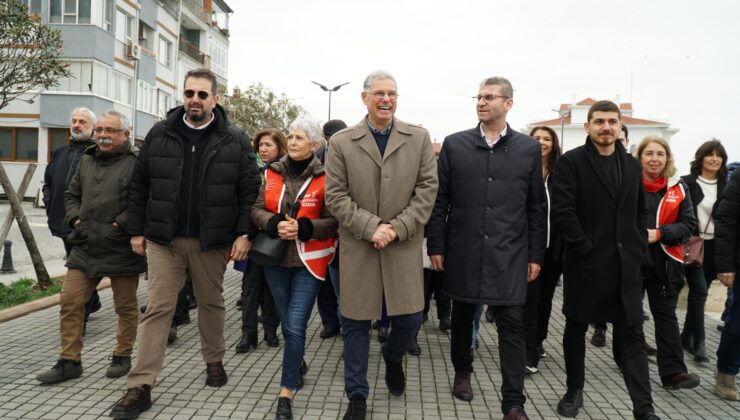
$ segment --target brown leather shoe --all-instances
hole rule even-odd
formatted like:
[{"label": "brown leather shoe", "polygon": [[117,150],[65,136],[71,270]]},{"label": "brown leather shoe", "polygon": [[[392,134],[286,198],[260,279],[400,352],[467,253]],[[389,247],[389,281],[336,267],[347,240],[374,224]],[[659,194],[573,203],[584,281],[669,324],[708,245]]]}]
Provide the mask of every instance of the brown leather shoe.
[{"label": "brown leather shoe", "polygon": [[207,363],[206,374],[207,372],[206,385],[213,387],[220,387],[226,384],[228,380],[228,378],[221,361],[217,362]]},{"label": "brown leather shoe", "polygon": [[453,389],[453,395],[457,398],[464,401],[471,401],[473,398],[473,393],[470,380],[471,372],[466,372],[462,373],[456,373],[455,375]]},{"label": "brown leather shoe", "polygon": [[662,379],[662,384],[664,388],[675,390],[680,389],[689,389],[697,387],[700,383],[700,379],[698,375],[691,373],[683,372],[679,372]]},{"label": "brown leather shoe", "polygon": [[142,387],[129,388],[124,396],[118,401],[110,412],[109,416],[118,419],[135,419],[142,413],[152,407],[151,396],[151,387],[147,385],[143,385]]},{"label": "brown leather shoe", "polygon": [[525,412],[522,408],[516,407],[508,411],[508,412],[503,418],[503,420],[529,420],[529,419]]}]

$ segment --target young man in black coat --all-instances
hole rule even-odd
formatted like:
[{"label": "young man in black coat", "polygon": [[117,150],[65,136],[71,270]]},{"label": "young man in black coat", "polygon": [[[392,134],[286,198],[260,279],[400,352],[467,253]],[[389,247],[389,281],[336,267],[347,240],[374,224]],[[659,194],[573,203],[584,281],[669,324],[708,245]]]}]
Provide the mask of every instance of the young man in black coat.
[{"label": "young man in black coat", "polygon": [[523,311],[527,293],[527,283],[537,278],[545,256],[546,232],[546,198],[541,168],[541,145],[531,137],[514,131],[506,122],[506,115],[513,105],[513,88],[507,79],[499,77],[485,79],[480,85],[476,106],[480,123],[477,127],[448,136],[443,144],[438,163],[439,191],[427,229],[428,237],[427,249],[434,271],[444,271],[443,292],[453,300],[451,323],[451,357],[455,370],[453,396],[466,401],[473,400],[470,378],[473,371],[471,347],[474,312],[479,303],[493,307],[499,338],[499,353],[502,375],[502,410],[506,419],[527,419],[524,412],[525,334]]},{"label": "young man in black coat", "polygon": [[591,322],[612,322],[622,350],[621,364],[625,382],[633,403],[633,413],[637,419],[655,419],[652,402],[643,329],[641,264],[647,253],[647,212],[639,162],[628,154],[617,138],[621,125],[621,114],[618,106],[610,101],[598,101],[588,111],[588,121],[583,125],[588,134],[585,144],[566,153],[559,161],[553,180],[551,216],[553,225],[557,225],[565,245],[563,257],[564,293],[563,312],[567,318],[563,341],[567,378],[567,392],[560,402],[557,411],[562,416],[575,417],[583,403],[585,344],[585,334]]}]

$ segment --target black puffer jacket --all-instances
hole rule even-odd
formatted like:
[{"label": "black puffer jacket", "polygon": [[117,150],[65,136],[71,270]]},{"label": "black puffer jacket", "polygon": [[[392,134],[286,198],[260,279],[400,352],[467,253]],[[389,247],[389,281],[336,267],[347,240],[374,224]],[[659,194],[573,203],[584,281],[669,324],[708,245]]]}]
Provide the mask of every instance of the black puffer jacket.
[{"label": "black puffer jacket", "polygon": [[[736,273],[740,260],[740,227],[740,170],[735,170],[729,182],[723,192],[722,199],[717,207],[717,212],[715,222],[715,257],[717,273]],[[740,280],[736,279],[736,283]]]},{"label": "black puffer jacket", "polygon": [[85,153],[65,195],[66,222],[68,226],[72,226],[78,218],[82,223],[77,224],[67,238],[72,247],[66,266],[83,271],[91,278],[139,275],[146,270],[146,259],[132,252],[130,242],[130,236],[126,233],[127,217],[127,208],[131,179],[136,161],[137,150],[129,143],[120,149],[109,153],[100,153],[97,146],[86,149]]},{"label": "black puffer jacket", "polygon": [[52,152],[51,159],[44,172],[43,199],[48,220],[48,226],[53,236],[65,237],[73,230],[65,223],[64,194],[74,174],[85,149],[95,143],[91,140],[71,141],[69,145],[65,145]]},{"label": "black puffer jacket", "polygon": [[[249,139],[244,132],[230,123],[223,108],[218,105],[213,111],[216,115],[213,127],[205,139],[206,145],[196,178],[200,217],[200,242],[202,251],[231,246],[237,235],[246,233],[253,234],[255,230],[250,219],[251,206],[256,199],[261,184],[255,155],[251,148]],[[174,127],[177,118],[182,118],[185,109],[181,106],[170,111],[166,120],[156,124],[148,133],[139,155],[133,178],[129,208],[129,220],[128,231],[132,236],[145,235],[147,239],[162,245],[169,246],[176,236],[181,196],[181,182],[188,182],[182,175],[185,142]]]}]

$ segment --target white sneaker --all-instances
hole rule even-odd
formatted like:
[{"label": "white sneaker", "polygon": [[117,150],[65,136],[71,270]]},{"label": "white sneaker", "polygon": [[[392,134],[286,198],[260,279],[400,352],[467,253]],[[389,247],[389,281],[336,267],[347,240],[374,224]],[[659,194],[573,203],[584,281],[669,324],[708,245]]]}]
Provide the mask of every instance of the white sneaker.
[{"label": "white sneaker", "polygon": [[525,365],[525,374],[529,375],[530,374],[534,374],[538,372],[538,368],[536,367]]}]

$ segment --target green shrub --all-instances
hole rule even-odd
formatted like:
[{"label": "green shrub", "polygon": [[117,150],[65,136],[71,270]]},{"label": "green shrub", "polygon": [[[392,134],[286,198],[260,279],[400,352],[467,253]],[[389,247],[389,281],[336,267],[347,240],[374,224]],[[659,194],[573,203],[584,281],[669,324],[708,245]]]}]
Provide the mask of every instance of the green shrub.
[{"label": "green shrub", "polygon": [[35,281],[31,279],[24,278],[7,285],[0,283],[0,309],[3,309],[18,305],[58,293],[61,291],[61,280],[57,278],[52,279],[53,285],[46,290],[36,290],[33,288]]}]

